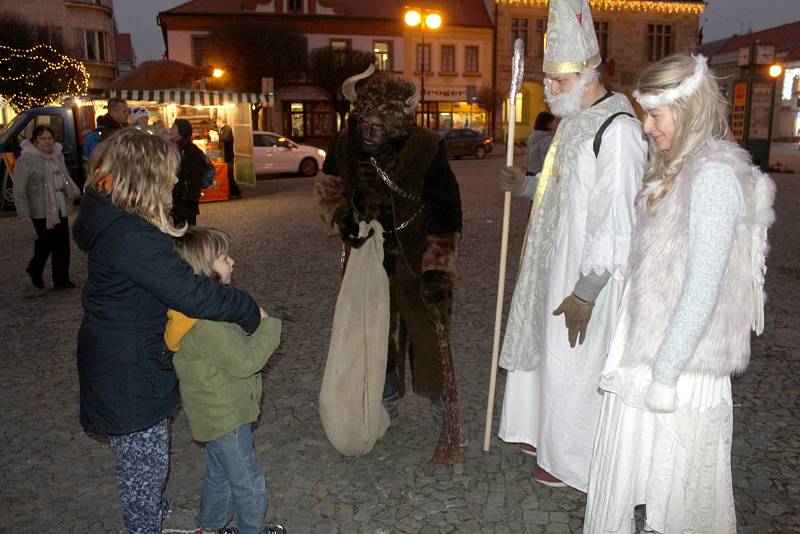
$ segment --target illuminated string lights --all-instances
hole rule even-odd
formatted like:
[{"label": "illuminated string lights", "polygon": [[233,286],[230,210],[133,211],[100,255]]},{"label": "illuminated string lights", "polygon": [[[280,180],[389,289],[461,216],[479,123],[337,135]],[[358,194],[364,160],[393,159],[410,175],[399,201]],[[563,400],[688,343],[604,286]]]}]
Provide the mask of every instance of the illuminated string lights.
[{"label": "illuminated string lights", "polygon": [[90,75],[83,63],[62,54],[47,44],[40,44],[28,49],[17,49],[0,44],[0,97],[17,111],[31,107],[42,106],[58,101],[69,95],[84,95],[88,90]]},{"label": "illuminated string lights", "polygon": [[[705,2],[655,0],[589,0],[590,7],[596,11],[623,11],[677,14],[700,14],[705,8]],[[529,7],[540,7],[547,8],[549,0],[495,0],[498,5]]]}]

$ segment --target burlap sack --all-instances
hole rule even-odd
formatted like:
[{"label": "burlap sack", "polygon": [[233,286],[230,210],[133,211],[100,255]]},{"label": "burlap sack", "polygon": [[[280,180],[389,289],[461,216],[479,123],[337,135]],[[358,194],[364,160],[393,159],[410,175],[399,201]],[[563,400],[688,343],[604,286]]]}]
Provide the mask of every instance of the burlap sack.
[{"label": "burlap sack", "polygon": [[332,444],[342,455],[355,456],[367,454],[389,426],[389,417],[381,402],[387,363],[388,338],[390,321],[389,282],[383,266],[383,231],[379,222],[373,221],[369,224],[360,222],[360,236],[366,236],[371,229],[374,235],[358,249],[352,249],[340,289],[334,314],[329,351],[319,398],[320,415],[325,433]]}]

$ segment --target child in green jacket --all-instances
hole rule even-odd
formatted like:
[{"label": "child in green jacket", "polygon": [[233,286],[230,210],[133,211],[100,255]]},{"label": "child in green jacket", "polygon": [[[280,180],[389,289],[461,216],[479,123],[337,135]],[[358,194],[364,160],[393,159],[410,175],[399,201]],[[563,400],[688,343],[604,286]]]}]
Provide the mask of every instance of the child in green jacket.
[{"label": "child in green jacket", "polygon": [[[173,310],[168,311],[169,320],[165,334],[166,345],[175,353],[173,363],[179,380],[182,402],[194,439],[204,444],[204,459],[207,471],[203,486],[199,512],[195,519],[201,533],[234,532],[244,534],[283,534],[283,527],[266,525],[268,498],[265,475],[257,460],[253,445],[252,424],[259,417],[262,392],[261,370],[280,342],[281,321],[270,317],[261,309],[261,324],[250,337],[237,324],[193,319]],[[234,261],[229,255],[231,238],[223,231],[211,228],[191,227],[183,237],[175,240],[175,246],[182,259],[191,266],[197,275],[211,277],[224,284],[230,284]],[[235,514],[236,526],[233,530],[225,528]]]}]

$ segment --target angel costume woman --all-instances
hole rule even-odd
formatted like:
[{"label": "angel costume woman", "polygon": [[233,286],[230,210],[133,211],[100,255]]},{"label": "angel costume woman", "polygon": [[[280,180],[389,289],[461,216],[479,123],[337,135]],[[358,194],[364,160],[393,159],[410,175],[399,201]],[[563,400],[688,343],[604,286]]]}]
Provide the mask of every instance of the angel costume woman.
[{"label": "angel costume woman", "polygon": [[635,96],[647,113],[644,129],[649,139],[650,161],[637,207],[637,221],[629,263],[630,275],[624,290],[621,314],[600,382],[604,397],[591,468],[584,533],[634,533],[634,506],[646,503],[646,531],[662,533],[687,532],[724,534],[736,531],[730,460],[732,425],[731,375],[743,372],[749,362],[751,329],[760,334],[763,328],[763,288],[767,229],[773,220],[774,183],[753,166],[747,153],[730,140],[725,103],[703,56],[673,55],[644,70]]}]

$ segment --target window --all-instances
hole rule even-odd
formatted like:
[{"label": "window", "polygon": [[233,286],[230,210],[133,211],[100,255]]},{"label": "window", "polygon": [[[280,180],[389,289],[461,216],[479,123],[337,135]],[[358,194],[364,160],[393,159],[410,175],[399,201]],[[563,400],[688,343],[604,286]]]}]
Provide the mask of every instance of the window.
[{"label": "window", "polygon": [[543,56],[546,42],[546,35],[547,19],[537,19],[535,24],[536,30],[537,45],[538,47],[537,51],[539,56]]},{"label": "window", "polygon": [[92,60],[98,60],[97,51],[96,36],[96,32],[91,30],[87,30],[85,39],[86,45],[86,53],[85,58]]},{"label": "window", "polygon": [[102,61],[106,61],[110,60],[108,53],[108,32],[89,30],[81,31],[81,37],[78,42],[82,41],[84,49],[83,57],[89,60]]},{"label": "window", "polygon": [[455,46],[451,45],[442,45],[441,50],[441,72],[446,73],[455,73]]},{"label": "window", "polygon": [[98,50],[98,57],[101,61],[105,61],[107,59],[106,52],[106,47],[105,32],[97,32],[98,40],[97,38]]},{"label": "window", "polygon": [[271,147],[276,145],[275,139],[271,136],[266,134],[253,134],[253,143],[254,147]]},{"label": "window", "polygon": [[208,43],[208,39],[205,37],[192,37],[192,60],[194,65],[201,66],[205,65],[205,56]]},{"label": "window", "polygon": [[512,18],[511,31],[511,46],[513,50],[516,39],[521,39],[523,43],[524,56],[528,55],[528,18]]},{"label": "window", "polygon": [[288,0],[287,5],[287,11],[290,13],[303,13],[303,0]]},{"label": "window", "polygon": [[343,67],[346,62],[347,51],[350,47],[350,40],[339,40],[331,39],[330,44],[331,48],[333,51],[334,62],[337,67]]},{"label": "window", "polygon": [[608,39],[609,31],[608,33],[609,22],[595,21],[594,26],[599,46],[599,50],[601,57],[606,58],[608,57]]},{"label": "window", "polygon": [[667,24],[648,24],[647,41],[647,57],[649,61],[653,62],[669,55],[672,49],[672,41],[671,26]]},{"label": "window", "polygon": [[375,56],[375,62],[376,66],[379,70],[392,71],[391,43],[390,42],[377,41],[373,43],[373,52]]},{"label": "window", "polygon": [[470,73],[472,74],[479,73],[479,47],[475,46],[465,46],[465,73]]},{"label": "window", "polygon": [[416,51],[416,72],[422,72],[423,68],[426,73],[431,71],[431,46],[427,44],[423,45],[418,43]]}]

